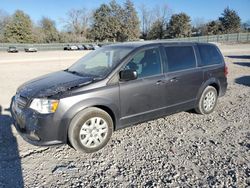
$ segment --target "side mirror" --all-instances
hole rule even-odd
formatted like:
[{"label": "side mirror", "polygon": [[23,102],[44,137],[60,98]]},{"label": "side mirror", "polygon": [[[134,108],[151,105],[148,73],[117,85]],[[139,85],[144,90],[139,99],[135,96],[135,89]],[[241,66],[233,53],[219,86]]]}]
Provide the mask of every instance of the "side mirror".
[{"label": "side mirror", "polygon": [[133,80],[137,79],[138,76],[137,71],[129,69],[128,70],[124,70],[120,71],[119,75],[120,77],[120,81],[126,81]]}]

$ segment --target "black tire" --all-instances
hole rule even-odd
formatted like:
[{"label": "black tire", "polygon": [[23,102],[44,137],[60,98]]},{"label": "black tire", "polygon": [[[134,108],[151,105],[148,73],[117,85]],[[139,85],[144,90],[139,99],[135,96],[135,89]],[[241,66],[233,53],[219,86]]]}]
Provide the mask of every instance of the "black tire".
[{"label": "black tire", "polygon": [[[109,114],[106,112],[98,108],[94,107],[90,107],[78,113],[72,120],[69,127],[68,133],[68,137],[71,145],[78,151],[89,153],[95,152],[103,148],[107,144],[111,137],[113,132],[113,121]],[[106,135],[103,141],[96,147],[90,146],[92,147],[86,147],[82,142],[80,138],[80,132],[83,128],[82,127],[90,121],[92,125],[91,119],[93,119],[94,118],[99,118],[103,120],[107,125],[105,129],[108,131],[104,134]],[[91,139],[92,137],[93,136],[91,132]],[[97,141],[100,141],[99,137]],[[95,123],[96,125],[96,120]],[[92,131],[93,133],[93,128]],[[90,141],[93,142],[95,141]]]},{"label": "black tire", "polygon": [[[204,90],[200,98],[199,99],[198,103],[198,107],[195,108],[195,110],[197,113],[205,115],[205,114],[209,114],[213,112],[216,106],[218,97],[218,93],[216,89],[215,88],[211,86],[207,86]],[[207,106],[207,110],[206,108],[207,104],[206,106],[205,102],[207,99],[207,97],[209,93],[213,93],[215,98],[214,97],[214,102],[210,104],[208,108]]]}]

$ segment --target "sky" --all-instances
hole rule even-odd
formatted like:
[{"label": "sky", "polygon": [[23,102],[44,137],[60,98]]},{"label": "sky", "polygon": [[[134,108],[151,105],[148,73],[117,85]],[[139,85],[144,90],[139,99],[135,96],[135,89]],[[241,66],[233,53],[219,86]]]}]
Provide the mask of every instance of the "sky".
[{"label": "sky", "polygon": [[[231,9],[236,10],[243,22],[250,20],[250,0],[132,0],[135,5],[137,9],[143,4],[150,8],[167,4],[174,14],[175,13],[185,12],[190,16],[192,20],[198,19],[206,21],[214,20],[218,18],[227,6]],[[0,10],[4,10],[6,12],[11,15],[16,9],[22,10],[29,15],[36,24],[43,16],[48,17],[56,21],[57,26],[60,30],[63,28],[63,18],[66,18],[66,13],[71,9],[77,9],[81,8],[92,9],[98,8],[102,3],[107,3],[111,0],[0,0]],[[122,4],[126,0],[117,0],[118,4]]]}]

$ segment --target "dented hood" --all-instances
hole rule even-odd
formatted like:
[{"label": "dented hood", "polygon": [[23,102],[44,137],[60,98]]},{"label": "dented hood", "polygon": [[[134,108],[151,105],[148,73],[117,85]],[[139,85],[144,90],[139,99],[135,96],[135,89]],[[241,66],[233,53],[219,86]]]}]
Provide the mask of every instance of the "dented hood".
[{"label": "dented hood", "polygon": [[57,72],[45,75],[32,80],[25,83],[21,86],[18,89],[17,93],[18,93],[22,96],[28,98],[39,98],[52,96],[57,94],[62,93],[76,87],[79,87],[91,83],[93,79],[89,77],[85,77],[79,76],[68,72],[62,71],[58,71],[60,72]]}]

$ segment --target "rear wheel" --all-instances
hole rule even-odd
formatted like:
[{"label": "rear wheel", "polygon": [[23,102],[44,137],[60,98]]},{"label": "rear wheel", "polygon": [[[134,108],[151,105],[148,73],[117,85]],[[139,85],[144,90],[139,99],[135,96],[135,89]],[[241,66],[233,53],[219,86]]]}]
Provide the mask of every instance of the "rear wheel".
[{"label": "rear wheel", "polygon": [[218,96],[217,90],[213,87],[211,86],[209,86],[205,88],[199,100],[198,107],[196,108],[195,109],[196,112],[202,114],[209,114],[213,112],[215,107],[216,107],[217,100]]},{"label": "rear wheel", "polygon": [[107,144],[111,137],[113,130],[113,123],[112,119],[108,113],[98,108],[92,107],[84,110],[80,112],[75,116],[71,122],[68,133],[69,140],[71,144],[76,150],[88,153],[94,152],[99,150],[105,146]]}]

